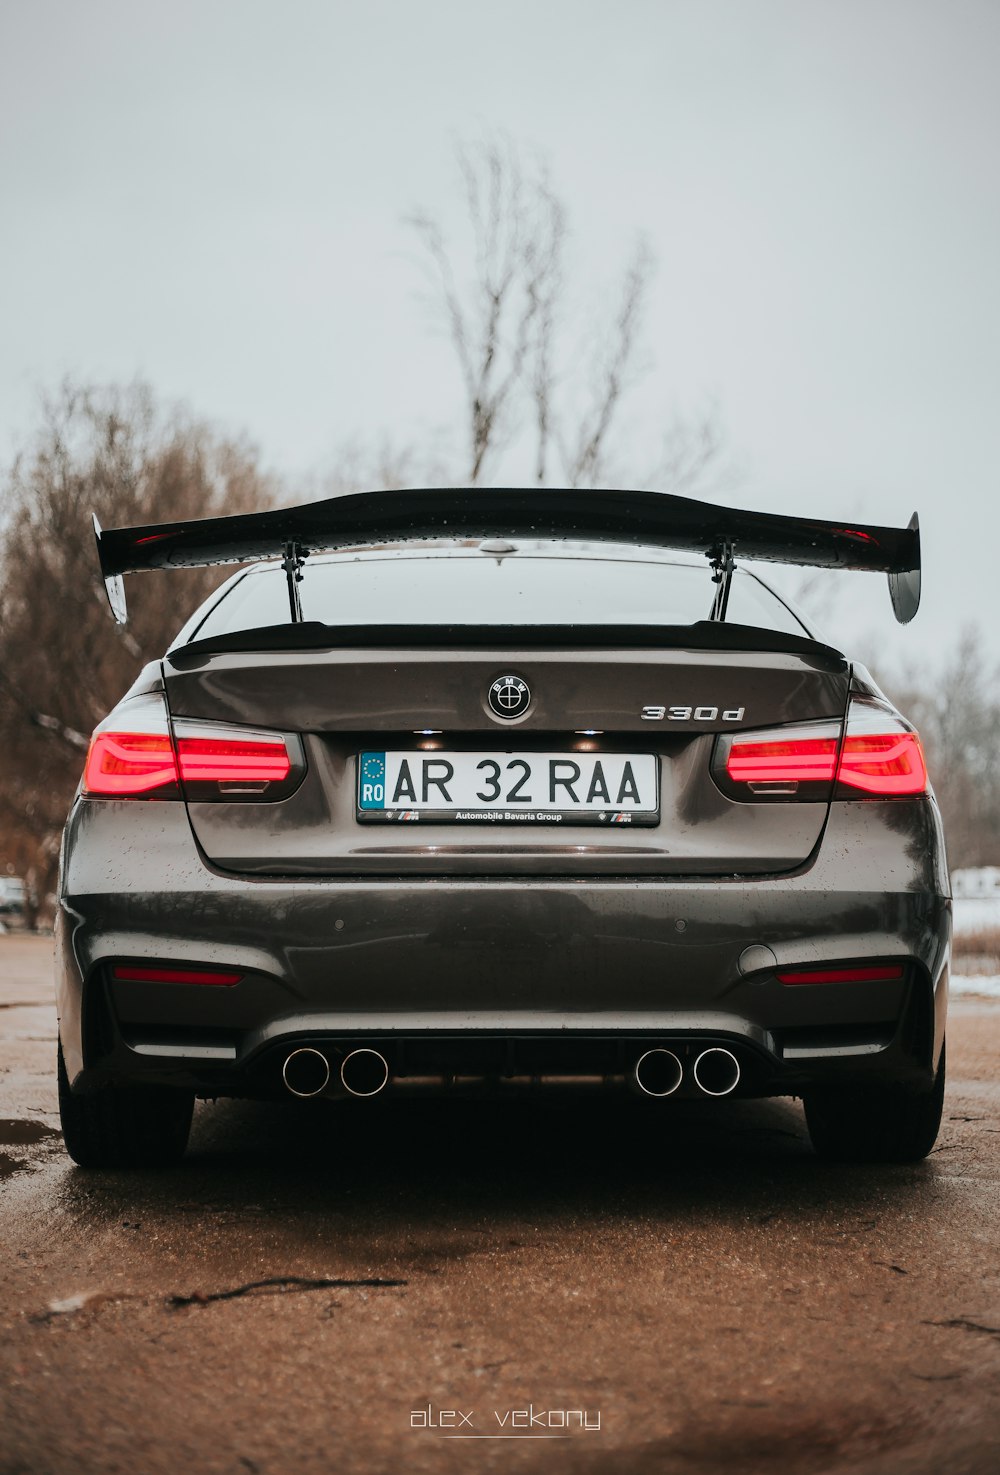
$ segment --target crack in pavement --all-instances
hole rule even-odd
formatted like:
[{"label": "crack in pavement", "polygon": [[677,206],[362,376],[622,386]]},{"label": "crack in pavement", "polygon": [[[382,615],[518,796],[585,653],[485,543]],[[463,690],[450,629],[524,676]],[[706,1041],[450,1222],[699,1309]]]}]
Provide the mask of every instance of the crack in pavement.
[{"label": "crack in pavement", "polygon": [[370,1278],[313,1278],[294,1276],[267,1278],[242,1284],[226,1290],[206,1293],[198,1292],[188,1295],[172,1295],[166,1298],[166,1304],[172,1309],[236,1299],[259,1290],[272,1290],[299,1292],[327,1289],[366,1288],[392,1288],[409,1285],[406,1279]]},{"label": "crack in pavement", "polygon": [[[408,1285],[408,1280],[374,1277],[354,1278],[303,1277],[291,1275],[271,1277],[245,1283],[221,1291],[172,1294],[162,1298],[163,1306],[171,1310],[237,1299],[256,1292],[297,1293],[328,1289],[369,1288],[396,1288]],[[34,1324],[47,1323],[58,1317],[73,1315],[82,1311],[95,1310],[106,1304],[129,1300],[150,1304],[151,1299],[132,1292],[98,1291],[78,1294],[62,1300],[52,1301],[46,1309],[29,1317]]]}]

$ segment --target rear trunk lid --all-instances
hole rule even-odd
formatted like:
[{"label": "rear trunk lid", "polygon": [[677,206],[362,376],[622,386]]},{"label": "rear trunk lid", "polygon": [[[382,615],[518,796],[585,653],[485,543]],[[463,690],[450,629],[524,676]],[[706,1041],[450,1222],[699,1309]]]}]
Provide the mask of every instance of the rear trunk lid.
[{"label": "rear trunk lid", "polygon": [[[392,636],[344,632],[317,639],[291,627],[271,643],[252,631],[220,650],[218,641],[197,642],[168,654],[162,669],[171,719],[221,723],[299,735],[307,769],[296,792],[279,801],[188,802],[191,827],[208,862],[223,870],[258,876],[526,875],[757,876],[788,871],[805,863],[821,839],[829,802],[745,803],[725,795],[712,777],[712,754],[718,733],[845,717],[850,666],[840,653],[810,640],[728,625],[699,626],[682,633],[650,630],[509,632],[510,644],[491,634],[412,630]],[[658,813],[646,822],[561,822],[543,814],[530,823],[486,818],[447,823],[424,812],[408,823],[375,823],[358,808],[361,755],[410,753],[417,768],[426,754],[556,755],[585,768],[596,753],[619,775],[624,757],[651,758],[658,777]],[[511,723],[490,712],[491,684],[509,673],[530,687],[531,701],[525,714]]]}]

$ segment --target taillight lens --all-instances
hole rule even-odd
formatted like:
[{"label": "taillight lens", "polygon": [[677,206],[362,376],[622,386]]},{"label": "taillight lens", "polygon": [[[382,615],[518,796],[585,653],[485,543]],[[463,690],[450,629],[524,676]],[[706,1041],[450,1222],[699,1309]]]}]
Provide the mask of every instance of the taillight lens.
[{"label": "taillight lens", "polygon": [[93,736],[85,767],[82,791],[89,796],[113,798],[186,799],[202,801],[280,799],[294,791],[306,768],[300,739],[292,735],[262,733],[180,720],[175,722],[172,739],[162,700],[144,697],[123,705],[121,725],[113,718]]},{"label": "taillight lens", "polygon": [[773,792],[803,783],[832,783],[836,770],[840,723],[833,722],[781,728],[733,737],[726,757],[725,770],[730,781],[748,785],[751,791]]},{"label": "taillight lens", "polygon": [[178,776],[172,745],[167,734],[158,735],[147,733],[106,731],[95,734],[89,750],[85,768],[83,787],[87,794],[115,797],[129,797],[152,794],[159,790],[174,790],[176,797]]},{"label": "taillight lens", "polygon": [[789,725],[754,732],[727,734],[719,739],[714,766],[717,780],[730,796],[747,800],[823,800],[831,798],[904,797],[926,793],[929,780],[918,734],[892,708],[874,699],[853,699],[843,728],[838,721]]},{"label": "taillight lens", "polygon": [[236,738],[180,737],[177,743],[180,777],[186,783],[216,782],[231,785],[245,784],[255,788],[264,783],[283,782],[291,773],[291,763],[285,743],[281,738],[262,740],[247,740]]},{"label": "taillight lens", "polygon": [[882,797],[912,796],[927,792],[928,778],[924,756],[918,735],[898,714],[876,702],[855,700],[851,703],[837,776],[838,787],[844,797],[858,797],[859,793]]}]

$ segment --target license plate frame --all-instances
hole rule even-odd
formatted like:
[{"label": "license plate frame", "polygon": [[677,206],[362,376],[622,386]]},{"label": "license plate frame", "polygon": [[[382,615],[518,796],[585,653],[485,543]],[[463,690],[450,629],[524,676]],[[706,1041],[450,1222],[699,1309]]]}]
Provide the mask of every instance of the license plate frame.
[{"label": "license plate frame", "polygon": [[[411,823],[455,825],[561,825],[599,827],[648,827],[660,824],[660,768],[658,756],[649,753],[516,751],[363,750],[356,755],[355,813],[358,824]],[[460,791],[468,797],[470,781],[483,784],[470,803],[453,796]],[[533,797],[540,781],[543,785],[541,803]],[[587,793],[591,798],[577,797],[577,802],[559,802]],[[497,797],[482,799],[493,788]],[[515,790],[517,802],[508,802]],[[442,792],[450,802],[440,803]],[[509,777],[512,787],[503,787]]]}]

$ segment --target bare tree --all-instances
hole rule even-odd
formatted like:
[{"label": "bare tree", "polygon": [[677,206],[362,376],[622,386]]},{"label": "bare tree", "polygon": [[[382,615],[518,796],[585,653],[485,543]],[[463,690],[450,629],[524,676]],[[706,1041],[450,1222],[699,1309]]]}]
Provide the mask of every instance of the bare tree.
[{"label": "bare tree", "polygon": [[60,830],[82,766],[91,730],[134,679],[144,661],[159,655],[188,614],[228,570],[178,570],[167,582],[152,575],[131,582],[129,627],[121,629],[112,622],[98,568],[90,515],[96,512],[104,527],[250,510],[272,504],[276,485],[259,471],[254,450],[177,411],[163,412],[147,387],[105,388],[67,384],[43,405],[42,425],[13,468],[3,492],[0,557],[0,767],[0,866],[14,862],[26,879],[33,919],[53,887]]},{"label": "bare tree", "polygon": [[470,283],[460,281],[441,225],[426,212],[415,213],[410,222],[422,241],[435,272],[440,301],[464,385],[469,482],[477,483],[490,456],[501,449],[512,427],[511,404],[529,382],[535,395],[539,418],[539,457],[543,467],[550,430],[545,404],[550,390],[552,330],[560,282],[565,228],[563,208],[542,173],[526,176],[516,149],[507,142],[491,142],[476,151],[460,147],[458,157],[465,206],[472,236],[472,275]]},{"label": "bare tree", "polygon": [[[463,415],[467,452],[465,477],[476,485],[518,434],[531,435],[533,475],[540,485],[556,474],[568,486],[584,486],[604,483],[615,468],[611,445],[627,393],[643,376],[639,356],[643,319],[655,264],[649,246],[640,240],[626,265],[609,321],[593,333],[590,351],[584,351],[570,329],[569,288],[566,271],[567,213],[543,166],[526,167],[518,150],[508,140],[490,140],[458,150],[463,206],[472,244],[467,257],[449,240],[438,218],[424,210],[409,219],[423,246],[434,286],[434,310],[440,313],[459,366],[464,390]],[[719,451],[718,425],[714,414],[692,428],[675,420],[665,440],[663,455],[647,475],[637,475],[634,462],[625,476],[630,481],[667,481],[676,490],[693,486]]]}]

